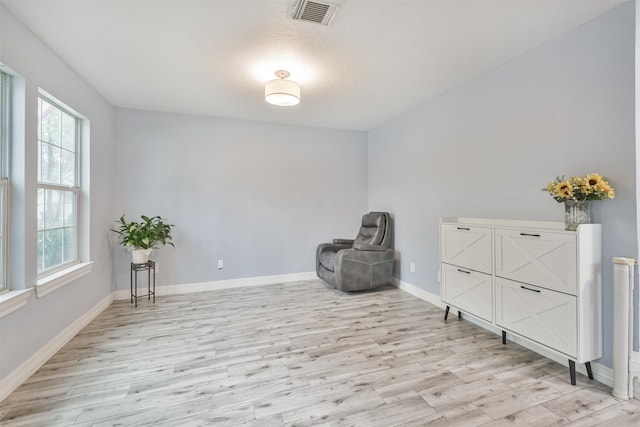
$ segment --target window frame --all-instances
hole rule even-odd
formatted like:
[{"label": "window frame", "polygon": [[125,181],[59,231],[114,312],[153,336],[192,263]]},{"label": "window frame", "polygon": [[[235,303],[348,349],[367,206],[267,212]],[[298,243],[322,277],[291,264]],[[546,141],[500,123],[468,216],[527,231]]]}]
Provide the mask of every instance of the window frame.
[{"label": "window frame", "polygon": [[[75,181],[74,185],[55,184],[40,181],[40,179],[36,179],[36,191],[45,190],[52,190],[64,192],[73,192],[75,200],[75,210],[74,214],[75,220],[75,257],[73,260],[59,264],[51,268],[37,272],[37,278],[39,283],[44,279],[51,277],[57,278],[61,272],[68,270],[81,263],[80,247],[81,237],[81,216],[82,212],[81,189],[81,178],[82,158],[81,154],[82,142],[82,125],[83,117],[70,108],[47,93],[43,90],[39,90],[38,95],[38,108],[40,108],[40,102],[44,101],[56,108],[61,112],[72,117],[75,122],[74,126],[75,136],[74,141],[75,149],[74,153],[75,175]],[[42,144],[41,135],[39,130],[36,140],[38,145]],[[38,154],[37,163],[41,165],[41,154],[40,150],[36,150]],[[42,128],[41,119],[41,111],[39,111],[38,129]],[[40,268],[38,256],[37,259],[37,266],[36,271]],[[36,237],[40,230],[36,228]],[[38,170],[38,175],[42,172]]]},{"label": "window frame", "polygon": [[0,294],[4,293],[9,291],[7,270],[8,262],[7,252],[8,228],[9,196],[8,198],[9,186],[8,170],[9,164],[9,141],[11,133],[11,75],[0,71],[0,178]]}]

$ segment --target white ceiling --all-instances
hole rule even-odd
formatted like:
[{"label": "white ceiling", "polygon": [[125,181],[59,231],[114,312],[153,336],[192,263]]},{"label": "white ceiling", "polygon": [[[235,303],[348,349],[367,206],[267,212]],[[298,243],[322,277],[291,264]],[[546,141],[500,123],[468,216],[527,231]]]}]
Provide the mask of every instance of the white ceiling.
[{"label": "white ceiling", "polygon": [[[623,2],[619,0],[343,0],[340,8],[330,27],[288,18],[289,0],[3,0],[3,4],[72,67],[114,106],[150,110],[226,117],[298,125],[367,130],[405,112],[479,74],[582,24]],[[302,102],[296,107],[274,107],[263,101],[264,83],[273,77],[273,71],[285,68],[302,87]]]}]

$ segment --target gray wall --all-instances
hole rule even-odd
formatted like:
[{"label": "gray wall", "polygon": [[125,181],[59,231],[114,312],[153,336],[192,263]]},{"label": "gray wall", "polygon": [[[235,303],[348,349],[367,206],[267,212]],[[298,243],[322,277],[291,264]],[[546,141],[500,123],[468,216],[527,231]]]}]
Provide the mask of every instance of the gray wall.
[{"label": "gray wall", "polygon": [[[358,229],[360,218],[367,208],[367,136],[365,132],[346,131],[273,125],[242,121],[121,109],[117,111],[117,202],[112,210],[114,219],[125,213],[130,221],[141,214],[162,216],[175,225],[174,240],[177,248],[165,247],[151,255],[160,263],[157,285],[195,283],[240,278],[314,271],[315,246],[334,237],[353,237]],[[115,247],[116,289],[129,288],[128,255],[121,247]],[[224,259],[224,270],[216,270],[217,259]]]},{"label": "gray wall", "polygon": [[[612,256],[637,257],[634,110],[634,3],[626,3],[611,12],[470,81],[409,113],[369,132],[369,201],[371,206],[389,210],[395,214],[396,234],[395,245],[401,256],[400,279],[438,295],[438,222],[441,217],[455,216],[563,221],[563,207],[539,190],[557,174],[575,175],[596,172],[603,173],[618,192],[614,200],[595,202],[595,219],[603,224],[604,266],[603,278],[604,356],[600,363],[612,366]],[[416,261],[416,273],[409,273],[409,261]]]},{"label": "gray wall", "polygon": [[25,107],[16,114],[23,120],[24,134],[15,144],[11,167],[16,179],[10,195],[14,206],[9,254],[11,271],[10,286],[15,289],[32,288],[36,281],[36,142],[37,92],[39,86],[88,118],[91,124],[90,151],[85,153],[90,159],[88,170],[90,191],[88,223],[90,237],[88,247],[83,251],[95,262],[91,274],[39,299],[32,294],[26,306],[0,319],[0,381],[111,292],[111,256],[106,230],[110,224],[113,201],[112,179],[114,175],[114,109],[82,79],[0,5],[0,61],[23,77],[16,82]]}]

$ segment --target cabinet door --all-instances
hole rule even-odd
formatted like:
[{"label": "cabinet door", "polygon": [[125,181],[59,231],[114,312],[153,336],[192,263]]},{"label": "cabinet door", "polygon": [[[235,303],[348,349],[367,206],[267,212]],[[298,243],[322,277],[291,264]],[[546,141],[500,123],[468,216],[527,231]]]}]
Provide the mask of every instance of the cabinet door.
[{"label": "cabinet door", "polygon": [[492,279],[491,275],[475,272],[471,270],[445,264],[442,264],[442,281],[441,298],[446,303],[492,323],[493,319],[493,303]]},{"label": "cabinet door", "polygon": [[572,357],[577,357],[577,324],[576,297],[553,291],[533,286],[496,278],[496,324],[504,328],[545,345]]},{"label": "cabinet door", "polygon": [[576,235],[571,234],[495,229],[495,272],[496,276],[536,285],[545,288],[575,295],[577,290],[576,279],[577,264]]},{"label": "cabinet door", "polygon": [[492,237],[491,228],[451,224],[443,224],[441,230],[441,251],[442,261],[451,264],[460,266],[465,268],[490,274],[492,273]]}]

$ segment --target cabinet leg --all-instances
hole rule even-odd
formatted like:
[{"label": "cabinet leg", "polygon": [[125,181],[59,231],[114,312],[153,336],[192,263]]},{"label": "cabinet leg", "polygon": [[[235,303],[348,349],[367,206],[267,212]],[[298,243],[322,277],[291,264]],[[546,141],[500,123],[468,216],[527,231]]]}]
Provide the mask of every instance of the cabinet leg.
[{"label": "cabinet leg", "polygon": [[506,331],[503,330],[502,333],[502,344],[505,345],[506,345]]},{"label": "cabinet leg", "polygon": [[586,362],[585,365],[588,374],[588,378],[592,380],[594,379],[590,362]]},{"label": "cabinet leg", "polygon": [[576,385],[576,377],[575,362],[571,360],[569,360],[570,379],[572,385]]},{"label": "cabinet leg", "polygon": [[445,310],[445,314],[444,318],[445,322],[447,320],[450,308],[451,307],[447,305]]}]

